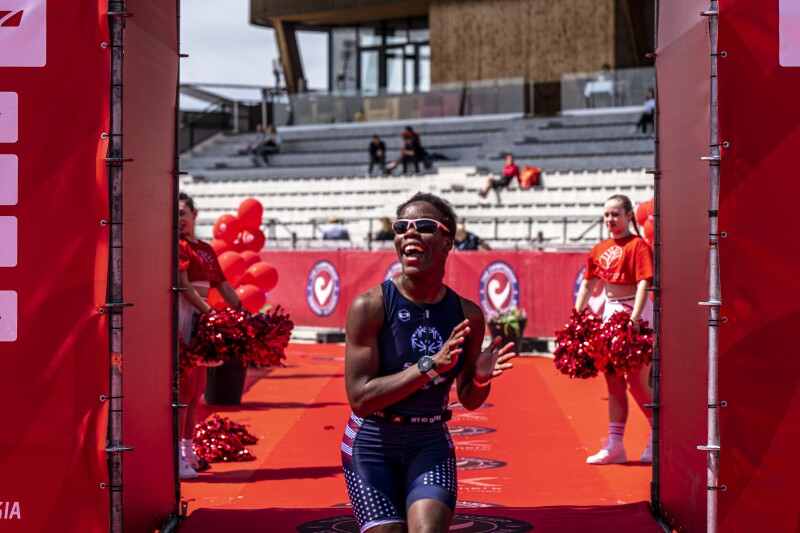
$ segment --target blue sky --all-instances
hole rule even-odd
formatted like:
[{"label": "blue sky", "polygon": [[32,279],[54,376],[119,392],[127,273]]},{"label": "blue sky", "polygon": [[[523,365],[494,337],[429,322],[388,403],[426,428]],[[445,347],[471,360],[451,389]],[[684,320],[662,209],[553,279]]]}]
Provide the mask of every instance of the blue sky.
[{"label": "blue sky", "polygon": [[[228,0],[224,2],[209,0],[183,0],[181,4],[181,52],[191,56],[181,60],[181,81],[199,83],[229,83],[273,86],[272,61],[278,57],[274,34],[271,29],[249,25],[249,0]],[[300,45],[309,88],[324,89],[327,85],[326,40],[323,34],[300,34]]]}]

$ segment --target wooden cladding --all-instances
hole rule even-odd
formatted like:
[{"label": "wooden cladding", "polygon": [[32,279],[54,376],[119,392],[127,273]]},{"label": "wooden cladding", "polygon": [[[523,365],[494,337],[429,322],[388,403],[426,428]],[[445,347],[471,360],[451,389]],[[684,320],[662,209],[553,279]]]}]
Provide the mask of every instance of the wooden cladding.
[{"label": "wooden cladding", "polygon": [[431,3],[429,12],[432,64],[431,80],[433,84],[464,81],[510,78],[523,78],[539,81],[559,81],[563,72],[595,72],[605,63],[615,67],[615,0],[439,0]]}]

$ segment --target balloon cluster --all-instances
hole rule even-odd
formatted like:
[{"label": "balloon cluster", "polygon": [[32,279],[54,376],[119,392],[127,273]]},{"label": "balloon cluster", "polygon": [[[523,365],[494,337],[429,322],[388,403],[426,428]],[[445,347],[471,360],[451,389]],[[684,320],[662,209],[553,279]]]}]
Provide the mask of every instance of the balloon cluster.
[{"label": "balloon cluster", "polygon": [[[271,265],[262,261],[259,253],[265,245],[266,238],[260,227],[262,223],[263,207],[259,201],[253,198],[248,198],[241,202],[237,215],[225,214],[219,217],[214,226],[213,232],[214,238],[209,244],[217,254],[220,266],[226,279],[235,290],[245,309],[252,313],[258,312],[266,305],[267,293],[276,287],[279,278],[277,270]],[[216,289],[211,289],[208,298],[209,305],[220,311],[226,308],[227,304]]]},{"label": "balloon cluster", "polygon": [[645,240],[653,247],[654,241],[654,199],[650,199],[639,204],[636,209],[636,220],[643,230]]},{"label": "balloon cluster", "polygon": [[194,450],[201,464],[201,470],[207,467],[207,463],[218,462],[232,462],[251,461],[256,459],[247,446],[257,443],[258,439],[243,426],[234,422],[227,418],[223,418],[215,414],[208,420],[196,425],[193,437]]},{"label": "balloon cluster", "polygon": [[556,332],[556,348],[554,354],[554,364],[563,374],[582,379],[594,377],[601,372],[619,376],[635,372],[652,361],[652,349],[653,331],[645,320],[640,322],[638,332],[635,332],[630,324],[630,313],[625,311],[616,313],[604,322],[598,317],[585,310],[579,313],[573,310],[570,320],[561,330]]}]

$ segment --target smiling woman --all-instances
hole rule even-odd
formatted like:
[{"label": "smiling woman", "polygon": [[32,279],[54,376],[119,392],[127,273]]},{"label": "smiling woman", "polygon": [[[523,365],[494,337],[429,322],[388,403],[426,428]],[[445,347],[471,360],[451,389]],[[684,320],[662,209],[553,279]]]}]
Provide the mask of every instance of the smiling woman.
[{"label": "smiling woman", "polygon": [[491,380],[513,366],[508,361],[516,356],[511,343],[501,347],[497,338],[482,352],[485,324],[480,306],[459,296],[443,283],[447,258],[453,244],[457,218],[448,202],[432,194],[418,193],[398,207],[396,220],[392,226],[401,273],[355,298],[349,310],[346,329],[345,383],[352,412],[341,446],[346,481],[353,509],[362,531],[377,532],[419,530],[422,524],[435,525],[437,531],[447,530],[452,519],[457,487],[455,454],[446,423],[451,413],[447,408],[452,383],[456,382],[458,399],[466,409],[477,409],[488,397]]}]

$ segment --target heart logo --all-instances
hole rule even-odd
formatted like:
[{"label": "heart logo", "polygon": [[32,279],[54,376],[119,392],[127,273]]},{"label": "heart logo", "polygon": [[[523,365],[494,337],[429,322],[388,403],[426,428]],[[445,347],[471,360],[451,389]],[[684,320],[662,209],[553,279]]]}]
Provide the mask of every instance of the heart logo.
[{"label": "heart logo", "polygon": [[623,249],[619,246],[612,246],[603,253],[598,260],[599,264],[605,269],[613,269],[619,262],[622,257],[623,253]]},{"label": "heart logo", "polygon": [[505,308],[505,305],[511,293],[511,285],[506,278],[506,284],[502,284],[497,278],[492,278],[488,284],[488,296],[491,303],[494,308],[501,310]]},{"label": "heart logo", "polygon": [[323,307],[328,302],[333,290],[333,279],[328,278],[327,283],[323,276],[316,277],[314,284],[314,293],[317,300]]}]

